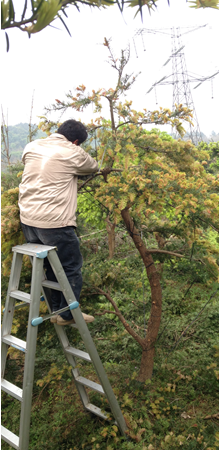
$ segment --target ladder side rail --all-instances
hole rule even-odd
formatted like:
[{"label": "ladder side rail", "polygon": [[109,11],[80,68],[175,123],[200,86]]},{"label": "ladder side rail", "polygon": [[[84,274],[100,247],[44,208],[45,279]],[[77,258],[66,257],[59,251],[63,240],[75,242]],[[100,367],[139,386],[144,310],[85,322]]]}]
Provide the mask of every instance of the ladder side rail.
[{"label": "ladder side rail", "polygon": [[[11,333],[13,319],[15,304],[16,300],[10,296],[11,291],[18,289],[21,271],[22,266],[22,262],[23,256],[14,252],[13,257],[10,276],[9,283],[6,300],[5,307],[2,324],[2,337]],[[6,362],[7,354],[9,345],[2,342],[1,349],[1,377],[4,377]]]},{"label": "ladder side rail", "polygon": [[29,435],[30,423],[32,400],[33,383],[34,377],[35,356],[37,340],[38,326],[34,327],[30,324],[32,319],[39,316],[41,285],[43,269],[43,259],[35,257],[33,257],[32,277],[31,284],[31,291],[30,295],[31,297],[29,315],[27,337],[27,345],[25,361],[23,385],[23,400],[21,408],[19,442],[19,449],[28,450],[29,442]]},{"label": "ladder side rail", "polygon": [[[78,326],[78,329],[93,363],[95,370],[103,388],[106,395],[113,414],[123,435],[124,435],[127,428],[124,418],[109,381],[95,346],[87,326],[83,318],[80,308],[77,308],[71,311],[71,312]],[[53,250],[48,253],[48,259],[53,270],[61,287],[66,300],[69,306],[71,302],[76,301],[75,296],[66,276],[60,261],[55,250]]]},{"label": "ladder side rail", "polygon": [[[79,371],[77,367],[76,366],[76,361],[73,355],[70,354],[66,352],[66,348],[71,345],[70,344],[67,335],[65,332],[63,327],[59,326],[55,323],[54,322],[54,326],[64,352],[67,361],[78,374],[79,376]],[[82,386],[76,383],[75,376],[72,370],[72,374],[75,385],[77,389],[84,408],[86,409],[86,404],[87,406],[90,402],[89,398],[84,386]],[[47,307],[50,313],[51,313],[50,303],[49,298],[49,289],[47,288],[43,288],[42,286],[42,291],[44,296]]]}]

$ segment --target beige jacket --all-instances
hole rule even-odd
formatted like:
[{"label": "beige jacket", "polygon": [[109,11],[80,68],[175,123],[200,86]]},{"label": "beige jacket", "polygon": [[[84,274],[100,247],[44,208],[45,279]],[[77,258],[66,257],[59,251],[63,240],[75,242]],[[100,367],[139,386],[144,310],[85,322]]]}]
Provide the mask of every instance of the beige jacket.
[{"label": "beige jacket", "polygon": [[76,226],[77,192],[77,183],[78,175],[86,175],[98,171],[98,164],[93,158],[80,147],[73,144],[60,134],[55,133],[44,139],[38,139],[28,144],[25,148],[23,153],[22,160],[25,166],[21,183],[19,187],[19,200],[20,216],[21,222],[27,225],[43,228],[58,228],[68,226]]}]

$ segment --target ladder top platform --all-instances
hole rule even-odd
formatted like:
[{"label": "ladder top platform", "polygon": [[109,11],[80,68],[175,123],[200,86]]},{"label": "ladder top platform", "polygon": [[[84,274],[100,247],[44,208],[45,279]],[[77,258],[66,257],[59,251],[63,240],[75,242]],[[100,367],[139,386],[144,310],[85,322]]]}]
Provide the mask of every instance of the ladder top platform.
[{"label": "ladder top platform", "polygon": [[34,256],[38,258],[43,258],[47,257],[48,252],[52,250],[56,250],[56,247],[54,246],[43,245],[39,244],[31,243],[26,243],[22,245],[13,246],[12,251],[26,255]]}]

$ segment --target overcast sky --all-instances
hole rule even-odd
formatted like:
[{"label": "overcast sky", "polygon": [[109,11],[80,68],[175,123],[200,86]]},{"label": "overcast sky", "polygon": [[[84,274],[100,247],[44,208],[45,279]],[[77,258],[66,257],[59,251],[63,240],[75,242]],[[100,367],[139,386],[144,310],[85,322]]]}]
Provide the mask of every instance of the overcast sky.
[{"label": "overcast sky", "polygon": [[[134,19],[135,8],[125,8],[122,16],[117,7],[109,7],[105,10],[90,9],[87,5],[80,7],[80,14],[73,6],[68,9],[69,17],[66,21],[72,36],[71,38],[59,20],[53,22],[58,29],[50,27],[34,35],[29,40],[26,34],[18,30],[8,30],[10,41],[10,51],[6,53],[4,31],[1,32],[1,55],[2,63],[1,86],[1,102],[5,115],[8,111],[8,124],[12,125],[22,122],[29,122],[32,97],[34,92],[34,105],[32,115],[32,123],[39,123],[38,117],[44,113],[44,106],[51,104],[56,99],[63,100],[67,92],[84,83],[89,93],[93,89],[114,87],[115,71],[109,66],[107,49],[102,45],[104,38],[112,38],[112,47],[116,56],[129,44],[131,56],[127,72],[142,72],[132,90],[128,92],[128,100],[133,100],[133,106],[139,109],[146,108],[152,110],[159,106],[172,108],[172,85],[159,87],[156,91],[152,90],[150,94],[146,94],[153,83],[164,76],[173,73],[170,62],[164,69],[163,65],[171,54],[171,35],[156,33],[143,33],[143,40],[136,34],[139,29],[161,29],[175,27],[196,27],[207,24],[207,26],[182,36],[188,72],[207,77],[218,70],[219,48],[219,12],[211,8],[197,10],[189,7],[185,0],[171,0],[171,7],[167,6],[167,0],[158,0],[159,8],[150,15],[144,8],[143,23],[139,14]],[[191,83],[191,90],[200,127],[207,136],[212,130],[219,132],[219,76],[215,76],[213,84],[208,80],[195,90],[193,89],[198,83]],[[83,114],[70,112],[62,118],[72,117],[87,122],[96,117],[90,106]],[[186,28],[181,28],[181,33],[185,32]],[[22,7],[24,0],[19,0]]]}]

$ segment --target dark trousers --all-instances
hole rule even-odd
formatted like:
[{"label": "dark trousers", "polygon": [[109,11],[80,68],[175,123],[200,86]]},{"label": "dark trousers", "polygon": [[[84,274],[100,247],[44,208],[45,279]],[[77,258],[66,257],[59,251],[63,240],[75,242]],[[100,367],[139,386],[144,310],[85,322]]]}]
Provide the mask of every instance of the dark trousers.
[{"label": "dark trousers", "polygon": [[[34,227],[23,224],[21,224],[27,243],[43,244],[57,247],[58,256],[74,293],[77,301],[79,301],[82,284],[82,276],[81,272],[82,262],[82,257],[80,250],[79,241],[72,226],[57,228],[42,228]],[[55,290],[51,290],[51,298],[53,311],[56,311],[67,306],[67,303],[62,293]],[[54,281],[58,282],[56,278],[47,258],[44,258],[44,267],[46,271],[46,276],[48,280]],[[73,318],[69,310],[61,314],[62,318],[68,320]]]}]

